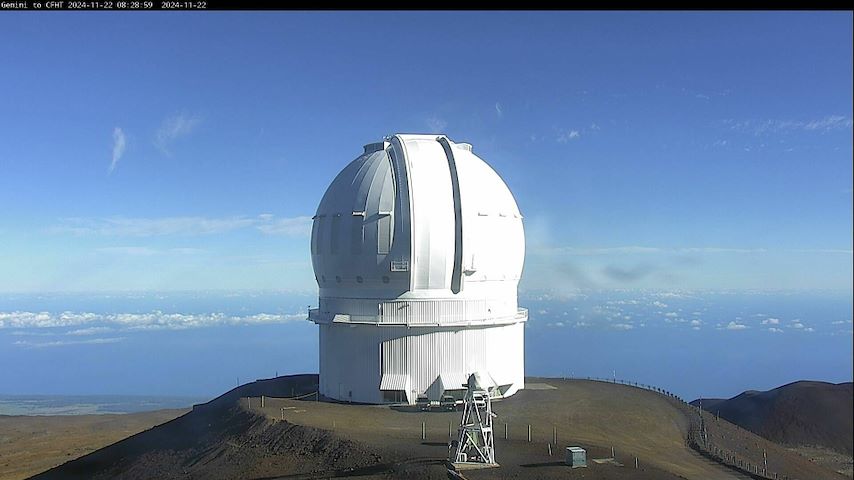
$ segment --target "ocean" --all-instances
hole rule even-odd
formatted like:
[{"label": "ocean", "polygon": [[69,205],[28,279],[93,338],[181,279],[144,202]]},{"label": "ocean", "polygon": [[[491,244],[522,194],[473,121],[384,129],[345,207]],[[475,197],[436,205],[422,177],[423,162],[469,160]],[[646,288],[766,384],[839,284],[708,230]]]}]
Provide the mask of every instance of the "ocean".
[{"label": "ocean", "polygon": [[[274,376],[318,371],[317,327],[304,318],[308,307],[317,303],[312,292],[187,292],[171,293],[87,295],[80,294],[0,295],[0,414],[119,413],[186,406],[215,397],[241,383]],[[749,389],[764,390],[802,379],[842,382],[852,380],[852,294],[848,292],[622,291],[522,292],[519,305],[528,308],[530,317],[525,329],[526,375],[535,376],[615,378],[660,386],[688,400],[700,397],[730,397]]]}]

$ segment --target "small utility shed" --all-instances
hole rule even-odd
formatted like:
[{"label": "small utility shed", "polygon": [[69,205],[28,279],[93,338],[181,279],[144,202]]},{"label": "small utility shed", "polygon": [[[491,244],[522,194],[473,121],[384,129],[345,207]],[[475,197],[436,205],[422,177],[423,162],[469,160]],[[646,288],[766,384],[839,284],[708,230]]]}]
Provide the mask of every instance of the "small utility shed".
[{"label": "small utility shed", "polygon": [[574,468],[583,467],[587,467],[586,458],[586,452],[583,448],[579,447],[566,447],[566,464]]}]

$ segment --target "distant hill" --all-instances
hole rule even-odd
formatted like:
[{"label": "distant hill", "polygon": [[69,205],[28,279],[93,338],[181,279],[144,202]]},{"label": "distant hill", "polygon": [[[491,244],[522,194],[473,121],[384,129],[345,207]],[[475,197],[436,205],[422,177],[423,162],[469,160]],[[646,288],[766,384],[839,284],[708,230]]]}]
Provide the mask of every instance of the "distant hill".
[{"label": "distant hill", "polygon": [[836,384],[814,381],[799,381],[767,391],[751,390],[729,399],[697,399],[690,403],[695,406],[701,404],[703,409],[774,442],[790,446],[822,446],[851,456],[854,450],[854,439],[852,434],[854,410],[854,389],[851,382]]}]

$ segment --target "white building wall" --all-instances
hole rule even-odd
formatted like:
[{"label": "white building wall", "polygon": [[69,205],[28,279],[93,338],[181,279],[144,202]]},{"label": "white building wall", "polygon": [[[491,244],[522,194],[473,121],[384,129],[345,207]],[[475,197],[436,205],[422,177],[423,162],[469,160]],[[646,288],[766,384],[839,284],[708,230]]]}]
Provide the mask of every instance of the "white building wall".
[{"label": "white building wall", "polygon": [[330,324],[320,324],[320,344],[321,394],[338,400],[369,403],[381,403],[384,397],[379,389],[383,374],[407,374],[410,379],[410,391],[406,393],[411,404],[419,394],[425,393],[432,399],[439,399],[444,390],[439,379],[441,373],[467,376],[476,371],[488,373],[499,386],[511,386],[503,394],[511,395],[524,386],[524,322],[505,325],[461,328],[439,327],[418,327]]}]

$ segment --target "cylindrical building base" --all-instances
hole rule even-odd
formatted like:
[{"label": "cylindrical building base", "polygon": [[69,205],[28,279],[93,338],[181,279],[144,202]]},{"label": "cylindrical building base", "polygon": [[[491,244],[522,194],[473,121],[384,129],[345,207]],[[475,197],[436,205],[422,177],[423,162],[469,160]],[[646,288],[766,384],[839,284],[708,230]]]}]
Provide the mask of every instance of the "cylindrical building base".
[{"label": "cylindrical building base", "polygon": [[524,321],[509,324],[457,327],[416,327],[329,323],[320,325],[320,391],[323,396],[337,400],[364,403],[414,403],[420,395],[425,395],[431,400],[438,400],[447,395],[461,398],[465,391],[464,385],[471,373],[478,372],[493,383],[493,391],[498,396],[509,396],[524,387]]}]

